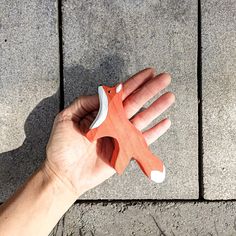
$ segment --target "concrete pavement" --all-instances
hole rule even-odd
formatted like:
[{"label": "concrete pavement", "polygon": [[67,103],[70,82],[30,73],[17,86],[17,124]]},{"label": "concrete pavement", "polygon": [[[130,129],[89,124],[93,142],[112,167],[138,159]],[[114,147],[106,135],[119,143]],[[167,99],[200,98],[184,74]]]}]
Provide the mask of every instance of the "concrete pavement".
[{"label": "concrete pavement", "polygon": [[203,107],[203,142],[204,154],[203,162],[204,184],[204,197],[207,199],[236,199],[236,82],[236,14],[236,1],[228,1],[220,2],[212,0],[210,1],[203,1],[202,6],[202,51]]},{"label": "concrete pavement", "polygon": [[151,236],[206,236],[231,236],[236,235],[236,206],[235,202],[183,202],[139,203],[134,203],[92,203],[88,204],[84,203],[79,203],[71,208],[65,215],[59,223],[53,230],[51,235],[58,236],[72,235],[89,236],[95,235],[98,236],[129,236],[131,235],[142,236],[146,235]]},{"label": "concrete pavement", "polygon": [[[0,79],[1,110],[0,117],[0,203],[9,197],[15,190],[40,164],[45,156],[45,147],[54,117],[59,110],[60,101],[68,105],[76,96],[96,93],[98,84],[102,83],[110,85],[126,80],[129,76],[146,67],[155,67],[158,72],[169,71],[172,76],[172,84],[168,89],[176,94],[176,103],[166,114],[172,121],[172,128],[149,148],[163,159],[167,168],[167,180],[162,184],[157,185],[148,181],[142,174],[135,162],[132,162],[122,177],[115,176],[100,186],[84,194],[53,230],[53,235],[232,235],[236,234],[236,217],[235,201],[229,201],[236,198],[236,142],[235,78],[236,52],[236,6],[233,0],[221,2],[213,0],[202,1],[200,21],[197,0],[137,1],[80,1],[62,0],[62,39],[58,34],[58,1],[12,1],[0,0],[1,7],[0,40],[1,44]],[[63,44],[63,78],[60,78],[59,53],[59,39]],[[65,102],[60,96],[59,91],[60,81],[64,83]],[[198,94],[202,95],[202,115],[198,109]],[[203,140],[203,153],[199,153],[199,141]],[[204,191],[199,202],[199,184]],[[201,21],[201,46],[198,28]],[[202,198],[213,200],[230,200],[208,202]],[[202,62],[197,60],[197,56],[201,56]],[[202,135],[199,139],[199,132],[202,128]],[[203,119],[202,126],[198,119]]]},{"label": "concrete pavement", "polygon": [[9,1],[1,0],[1,32],[0,37],[1,47],[0,51],[1,55],[0,66],[0,94],[1,98],[0,103],[1,110],[0,115],[0,202],[4,201],[40,164],[45,157],[45,148],[53,119],[54,115],[59,111],[59,96],[58,92],[59,86],[59,61],[58,42],[57,1]]},{"label": "concrete pavement", "polygon": [[[76,96],[95,93],[99,84],[113,85],[121,81],[125,81],[129,76],[146,67],[152,66],[159,72],[168,71],[172,76],[172,85],[167,89],[174,92],[176,96],[176,103],[162,118],[166,116],[172,120],[172,128],[162,137],[151,146],[151,150],[162,158],[167,168],[167,178],[163,184],[155,184],[149,181],[141,172],[136,163],[132,163],[122,177],[115,176],[100,186],[81,196],[84,199],[198,199],[198,140],[197,91],[197,0],[179,2],[170,0],[165,2],[155,1],[96,1],[63,1],[63,41],[65,104],[71,102]],[[155,122],[161,119],[159,117]]]}]

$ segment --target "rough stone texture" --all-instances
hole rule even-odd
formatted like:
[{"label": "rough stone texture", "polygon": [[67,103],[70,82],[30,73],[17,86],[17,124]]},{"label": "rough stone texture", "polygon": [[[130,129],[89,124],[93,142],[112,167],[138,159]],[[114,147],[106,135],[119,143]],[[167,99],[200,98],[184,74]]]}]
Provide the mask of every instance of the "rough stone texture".
[{"label": "rough stone texture", "polygon": [[14,1],[0,0],[1,9],[0,38],[1,45],[0,54],[0,105],[1,109],[0,116],[0,202],[6,199],[15,189],[39,164],[44,156],[44,148],[53,117],[59,106],[58,97],[56,93],[59,86],[58,44],[57,21],[57,1],[34,1],[18,0]]},{"label": "rough stone texture", "polygon": [[190,202],[182,203],[170,203],[163,202],[161,203],[137,203],[127,204],[123,203],[93,204],[83,204],[79,203],[70,209],[50,234],[56,236],[72,235],[88,236],[92,235],[99,236],[111,235],[118,236],[128,236],[132,235],[141,236],[167,235],[180,236],[223,236],[236,235],[236,215],[235,217],[236,207],[235,202],[223,202],[201,203]]},{"label": "rough stone texture", "polygon": [[236,1],[228,1],[221,2],[213,0],[202,1],[202,50],[203,94],[203,120],[204,170],[204,197],[207,199],[236,199],[236,82]]},{"label": "rough stone texture", "polygon": [[79,95],[95,93],[99,84],[114,85],[120,81],[124,81],[132,74],[146,67],[155,67],[158,72],[169,71],[173,79],[172,86],[168,89],[176,93],[176,103],[166,115],[170,117],[173,125],[169,132],[151,146],[152,151],[160,156],[164,161],[167,168],[167,179],[163,184],[157,185],[149,181],[141,172],[135,163],[132,163],[122,177],[115,176],[102,185],[84,195],[83,199],[181,199],[193,199],[198,197],[198,171],[197,116],[197,80],[196,76],[197,34],[197,0],[175,1],[171,0],[165,1],[150,0],[146,1],[90,1],[84,0],[80,1],[68,0],[63,2],[63,22],[65,101],[66,105]]}]

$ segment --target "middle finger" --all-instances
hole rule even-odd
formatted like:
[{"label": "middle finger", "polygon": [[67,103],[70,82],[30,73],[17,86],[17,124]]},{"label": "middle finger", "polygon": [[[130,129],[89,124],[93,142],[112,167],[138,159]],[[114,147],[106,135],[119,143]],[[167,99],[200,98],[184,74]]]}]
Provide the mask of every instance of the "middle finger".
[{"label": "middle finger", "polygon": [[137,90],[135,91],[125,99],[123,103],[124,109],[126,112],[127,118],[130,119],[133,115],[137,113],[143,105],[158,93],[169,85],[171,81],[170,75],[168,73],[164,73],[157,76],[150,80],[149,80],[144,84]]}]

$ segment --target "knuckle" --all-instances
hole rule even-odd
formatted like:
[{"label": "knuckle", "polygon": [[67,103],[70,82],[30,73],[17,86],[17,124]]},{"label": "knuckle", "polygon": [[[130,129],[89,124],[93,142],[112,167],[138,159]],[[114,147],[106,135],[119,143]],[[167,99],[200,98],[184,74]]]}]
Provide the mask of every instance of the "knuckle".
[{"label": "knuckle", "polygon": [[56,117],[56,119],[58,122],[67,120],[71,118],[71,116],[67,111],[65,108],[64,110],[58,113]]},{"label": "knuckle", "polygon": [[76,98],[75,98],[71,105],[72,106],[76,106],[76,107],[81,105],[81,104],[84,100],[86,96],[82,95],[80,95]]},{"label": "knuckle", "polygon": [[77,102],[81,100],[84,100],[85,96],[86,95],[80,95],[74,100]]}]

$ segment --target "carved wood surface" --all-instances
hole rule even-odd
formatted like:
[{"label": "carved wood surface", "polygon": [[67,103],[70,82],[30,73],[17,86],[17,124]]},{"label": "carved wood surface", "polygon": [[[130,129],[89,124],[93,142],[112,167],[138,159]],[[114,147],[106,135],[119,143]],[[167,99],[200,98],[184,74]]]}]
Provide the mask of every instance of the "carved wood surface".
[{"label": "carved wood surface", "polygon": [[92,124],[91,123],[90,129],[86,134],[86,136],[91,142],[97,139],[108,136],[113,138],[114,148],[110,165],[116,170],[118,174],[122,174],[129,163],[131,159],[135,159],[143,172],[147,177],[156,182],[159,183],[163,182],[165,177],[165,168],[162,161],[151,152],[141,132],[131,123],[127,117],[123,107],[122,96],[122,84],[119,84],[113,87],[103,86],[99,86],[98,90],[100,107],[97,116]]}]

